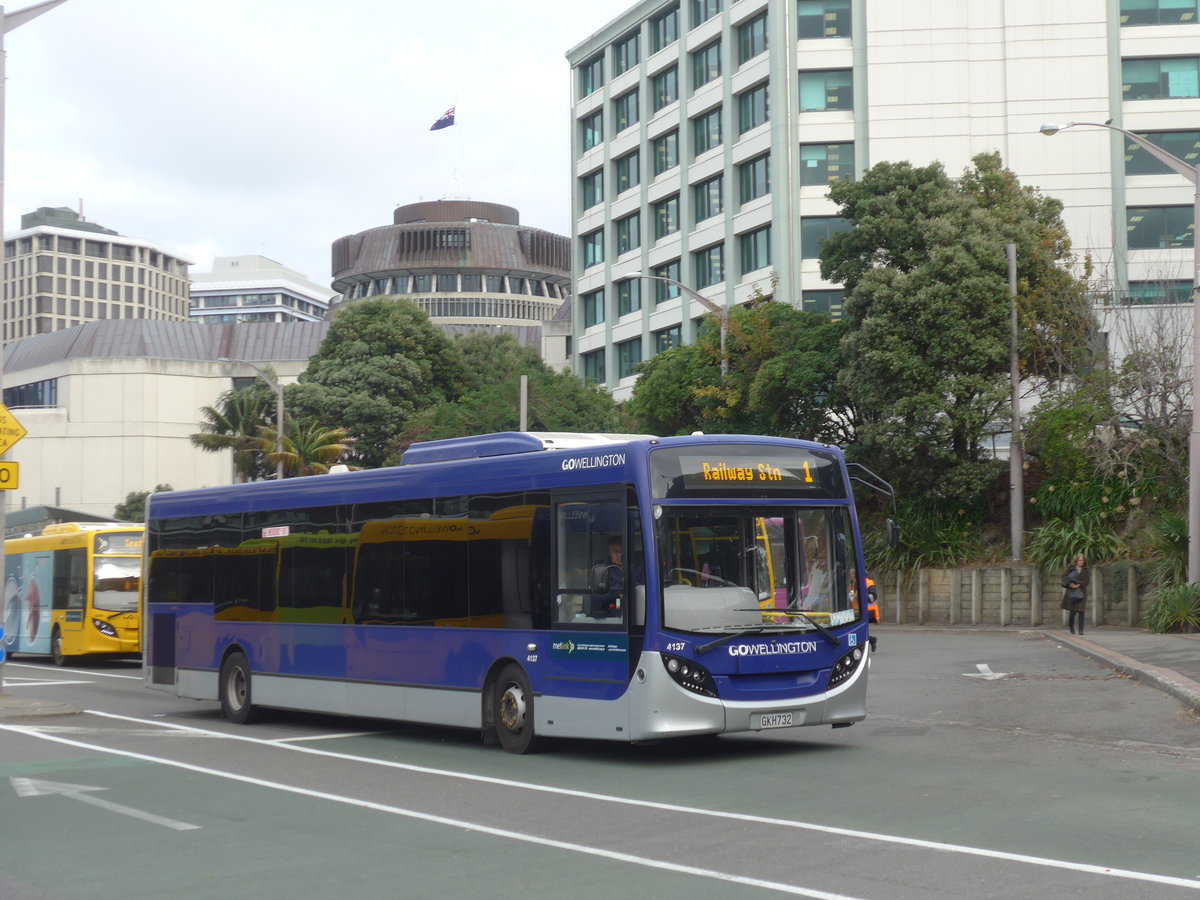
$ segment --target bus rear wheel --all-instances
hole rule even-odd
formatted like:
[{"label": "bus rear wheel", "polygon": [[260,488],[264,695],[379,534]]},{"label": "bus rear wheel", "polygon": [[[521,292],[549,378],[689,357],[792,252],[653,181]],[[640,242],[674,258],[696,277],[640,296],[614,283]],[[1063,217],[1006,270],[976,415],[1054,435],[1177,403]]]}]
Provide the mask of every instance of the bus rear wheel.
[{"label": "bus rear wheel", "polygon": [[535,737],[534,718],[534,698],[527,676],[520,667],[510,664],[502,668],[495,687],[493,717],[497,740],[507,752],[522,754],[536,750],[541,742]]},{"label": "bus rear wheel", "polygon": [[53,663],[57,666],[62,667],[68,665],[71,658],[67,656],[63,653],[63,642],[61,630],[57,626],[52,630],[51,643],[51,652]]},{"label": "bus rear wheel", "polygon": [[237,724],[249,724],[261,718],[261,712],[254,707],[251,701],[251,672],[245,653],[238,651],[229,655],[222,664],[219,679],[219,692],[222,714],[228,720]]}]

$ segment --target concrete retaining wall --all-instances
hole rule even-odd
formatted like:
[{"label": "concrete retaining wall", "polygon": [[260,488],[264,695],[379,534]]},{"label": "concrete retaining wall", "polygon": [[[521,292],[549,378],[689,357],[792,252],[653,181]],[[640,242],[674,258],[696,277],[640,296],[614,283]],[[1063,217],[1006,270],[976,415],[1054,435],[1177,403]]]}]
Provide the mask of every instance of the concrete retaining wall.
[{"label": "concrete retaining wall", "polygon": [[[875,577],[882,623],[945,625],[1053,626],[1066,623],[1067,613],[1060,608],[1063,592],[1060,582],[1061,573],[1047,574],[1029,566],[1012,565],[992,567],[951,569],[924,569],[909,575],[881,572]],[[1087,624],[1137,627],[1141,621],[1143,580],[1136,565],[1122,564],[1106,567],[1092,567],[1087,612]]]}]

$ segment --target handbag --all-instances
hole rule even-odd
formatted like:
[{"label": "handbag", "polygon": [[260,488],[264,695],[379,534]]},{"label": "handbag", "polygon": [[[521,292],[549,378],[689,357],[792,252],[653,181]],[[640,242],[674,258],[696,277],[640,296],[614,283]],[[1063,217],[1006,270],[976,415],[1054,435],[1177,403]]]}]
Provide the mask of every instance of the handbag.
[{"label": "handbag", "polygon": [[1066,600],[1074,601],[1083,600],[1085,597],[1085,593],[1083,587],[1079,587],[1075,588],[1068,588],[1065,595]]}]

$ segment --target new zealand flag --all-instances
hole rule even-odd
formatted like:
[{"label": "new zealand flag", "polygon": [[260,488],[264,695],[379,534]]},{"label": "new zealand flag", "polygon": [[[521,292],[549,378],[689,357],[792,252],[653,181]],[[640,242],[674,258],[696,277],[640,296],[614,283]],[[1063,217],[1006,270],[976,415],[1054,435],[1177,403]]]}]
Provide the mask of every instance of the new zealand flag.
[{"label": "new zealand flag", "polygon": [[437,130],[451,126],[455,124],[455,107],[448,110],[431,126],[430,130]]}]

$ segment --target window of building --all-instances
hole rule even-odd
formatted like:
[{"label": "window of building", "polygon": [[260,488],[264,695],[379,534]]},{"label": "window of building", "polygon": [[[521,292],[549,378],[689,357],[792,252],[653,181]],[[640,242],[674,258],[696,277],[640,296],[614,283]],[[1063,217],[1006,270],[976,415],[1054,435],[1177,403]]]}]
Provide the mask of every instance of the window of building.
[{"label": "window of building", "polygon": [[764,82],[738,95],[739,121],[739,134],[742,134],[768,121],[769,116],[768,93],[768,83]]},{"label": "window of building", "polygon": [[677,67],[673,66],[654,75],[652,79],[653,110],[656,112],[678,100],[678,74]]},{"label": "window of building", "polygon": [[1120,26],[1132,26],[1170,24],[1196,24],[1200,10],[1200,0],[1120,0]]},{"label": "window of building", "polygon": [[692,66],[693,90],[720,77],[721,73],[721,65],[720,58],[721,42],[717,40],[696,51],[692,54]]},{"label": "window of building", "polygon": [[620,281],[616,283],[618,315],[623,316],[641,309],[641,280],[636,278]]},{"label": "window of building", "polygon": [[579,66],[579,97],[586,97],[600,88],[604,83],[603,55],[601,54]]},{"label": "window of building", "polygon": [[[1200,158],[1200,131],[1187,131],[1161,132],[1138,132],[1139,136],[1180,159],[1195,164]],[[1125,139],[1125,175],[1168,174],[1174,172],[1133,141]]]},{"label": "window of building", "polygon": [[822,70],[800,72],[800,111],[839,110],[853,110],[853,90],[851,70]]},{"label": "window of building", "polygon": [[819,258],[821,245],[833,235],[850,229],[854,226],[850,221],[838,216],[817,216],[813,217],[801,217],[801,252],[803,258]]},{"label": "window of building", "polygon": [[801,39],[836,37],[849,37],[851,33],[851,19],[850,0],[798,0],[798,34]]},{"label": "window of building", "polygon": [[681,325],[677,325],[657,331],[654,334],[656,353],[662,353],[680,346],[681,344]]},{"label": "window of building", "polygon": [[640,246],[640,213],[635,213],[616,221],[617,251],[618,255],[628,252]]},{"label": "window of building", "polygon": [[580,237],[583,256],[583,268],[588,268],[603,262],[604,254],[603,229],[598,229]]},{"label": "window of building", "polygon": [[583,313],[583,324],[585,328],[597,325],[604,321],[604,290],[600,289],[592,292],[584,293],[581,298]]},{"label": "window of building", "polygon": [[[482,292],[482,276],[479,274],[461,274],[461,289],[463,292],[476,293]],[[405,285],[408,280],[405,278]]]},{"label": "window of building", "polygon": [[48,407],[56,407],[58,403],[57,379],[50,379],[2,389],[4,405],[11,408]]},{"label": "window of building", "polygon": [[618,195],[639,184],[640,179],[639,170],[639,151],[634,151],[615,160],[614,165],[615,173],[616,191]]},{"label": "window of building", "polygon": [[706,21],[719,14],[722,10],[722,0],[691,0],[691,24],[693,29]]},{"label": "window of building", "polygon": [[504,293],[503,276],[495,275],[486,276],[487,291],[494,293]]},{"label": "window of building", "polygon": [[841,318],[843,311],[843,305],[844,291],[840,289],[829,289],[827,290],[806,290],[802,292],[802,307],[804,311],[823,313],[828,315],[835,319]]},{"label": "window of building", "polygon": [[739,236],[741,263],[741,274],[744,275],[749,272],[768,267],[771,263],[771,228],[769,225]]},{"label": "window of building", "polygon": [[651,205],[654,218],[655,238],[659,239],[679,231],[679,197],[677,194]]},{"label": "window of building", "polygon": [[695,215],[694,221],[698,223],[719,214],[723,211],[723,176],[717,176],[693,186],[693,204]]},{"label": "window of building", "polygon": [[767,14],[765,12],[738,26],[738,60],[739,66],[767,51]]},{"label": "window of building", "polygon": [[694,253],[696,283],[700,289],[725,281],[723,255],[723,244],[717,244]]},{"label": "window of building", "polygon": [[605,358],[605,352],[603,348],[582,355],[583,375],[585,380],[591,383],[602,385],[606,383]]},{"label": "window of building", "polygon": [[419,274],[413,276],[413,293],[432,293],[432,275],[428,274]]},{"label": "window of building", "polygon": [[641,337],[621,342],[616,345],[616,350],[618,366],[618,378],[625,378],[636,374],[636,369],[642,360]]},{"label": "window of building", "polygon": [[[677,285],[665,281],[653,280],[655,295],[655,303],[660,304],[680,296],[680,290]],[[652,268],[651,274],[659,278],[666,278],[678,282],[681,276],[680,260],[676,259],[672,261]]]},{"label": "window of building", "polygon": [[679,34],[679,10],[677,6],[653,18],[650,22],[650,30],[652,54],[659,51],[678,40]]},{"label": "window of building", "polygon": [[1127,236],[1129,249],[1148,249],[1193,248],[1195,235],[1194,206],[1128,207],[1127,212]]},{"label": "window of building", "polygon": [[1131,281],[1129,285],[1128,302],[1132,304],[1178,304],[1192,302],[1193,283],[1185,280],[1159,280],[1157,281]]},{"label": "window of building", "polygon": [[679,165],[678,146],[678,131],[672,131],[653,139],[652,144],[654,157],[653,164],[655,177]]},{"label": "window of building", "polygon": [[764,196],[770,192],[769,162],[769,154],[765,154],[738,166],[740,186],[739,200],[743,204],[759,197]]},{"label": "window of building", "polygon": [[698,156],[721,145],[722,141],[722,108],[718,106],[708,112],[696,117],[693,121],[693,134],[694,154]]},{"label": "window of building", "polygon": [[639,94],[637,88],[617,98],[613,102],[614,127],[617,134],[639,121]]},{"label": "window of building", "polygon": [[801,185],[825,185],[840,179],[852,179],[854,172],[854,143],[838,143],[836,144],[809,144],[800,146],[801,162]]},{"label": "window of building", "polygon": [[584,117],[580,121],[582,146],[585,151],[599,145],[603,139],[603,117],[601,111],[597,111],[592,114]]},{"label": "window of building", "polygon": [[522,277],[512,276],[508,276],[508,293],[513,294],[526,294],[526,280]]},{"label": "window of building", "polygon": [[1144,100],[1178,98],[1200,98],[1200,56],[1182,57],[1127,59],[1122,60],[1123,100]]},{"label": "window of building", "polygon": [[582,206],[585,210],[602,203],[604,198],[603,191],[603,170],[600,169],[580,177]]},{"label": "window of building", "polygon": [[456,292],[458,287],[456,274],[439,274],[437,277],[437,290],[440,292]]},{"label": "window of building", "polygon": [[620,74],[636,66],[640,61],[640,34],[635,31],[614,44],[613,59],[614,75]]}]

